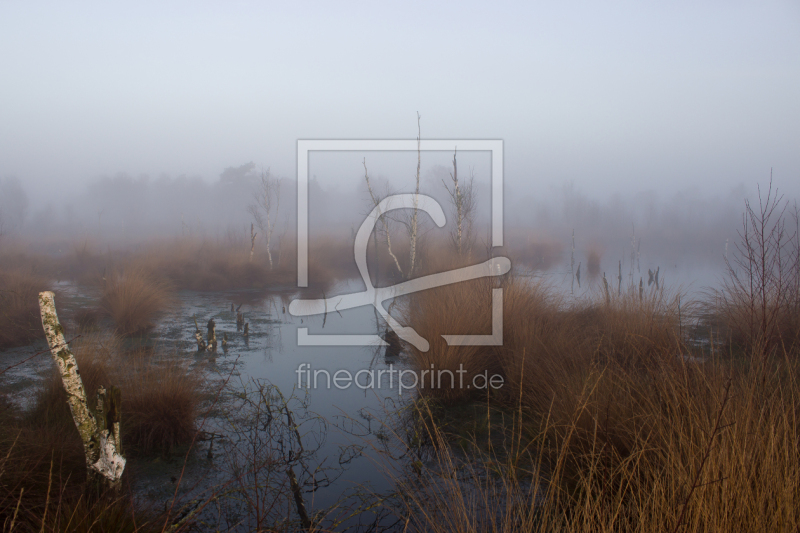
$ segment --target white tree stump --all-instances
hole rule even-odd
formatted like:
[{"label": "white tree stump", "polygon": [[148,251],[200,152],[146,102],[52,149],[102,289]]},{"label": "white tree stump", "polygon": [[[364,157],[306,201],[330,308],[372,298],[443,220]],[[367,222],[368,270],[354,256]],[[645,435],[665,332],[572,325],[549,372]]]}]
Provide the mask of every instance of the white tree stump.
[{"label": "white tree stump", "polygon": [[61,376],[71,414],[83,444],[90,483],[99,480],[106,488],[117,489],[127,460],[121,455],[119,390],[113,387],[110,392],[101,386],[98,390],[98,403],[96,412],[90,411],[84,386],[80,377],[77,363],[64,337],[64,331],[58,320],[54,300],[54,293],[47,291],[39,294],[39,303],[43,327],[52,355]]}]

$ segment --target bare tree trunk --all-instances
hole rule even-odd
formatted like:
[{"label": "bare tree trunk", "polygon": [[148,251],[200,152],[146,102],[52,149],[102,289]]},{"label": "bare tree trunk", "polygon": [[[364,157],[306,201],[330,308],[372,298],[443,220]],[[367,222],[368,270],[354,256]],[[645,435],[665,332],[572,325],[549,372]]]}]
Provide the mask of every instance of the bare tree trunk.
[{"label": "bare tree trunk", "polygon": [[574,288],[575,274],[574,263],[575,241],[575,232],[573,228],[572,233],[572,246],[570,266],[571,266],[571,293],[574,294]]},{"label": "bare tree trunk", "polygon": [[89,409],[87,397],[74,356],[66,342],[56,311],[53,293],[48,291],[39,294],[39,303],[43,327],[53,358],[58,368],[67,397],[67,401],[75,424],[83,443],[90,484],[101,484],[103,488],[118,490],[126,462],[121,453],[120,430],[120,390],[114,387],[108,392],[102,385],[97,392],[97,407],[94,413]]},{"label": "bare tree trunk", "polygon": [[420,188],[421,154],[420,146],[421,140],[420,117],[418,112],[418,135],[417,139],[418,149],[418,161],[416,175],[416,180],[414,206],[412,213],[410,236],[409,268],[406,276],[409,280],[412,276],[415,268],[416,254],[416,248],[418,232],[418,200]]},{"label": "bare tree trunk", "polygon": [[250,261],[252,262],[254,254],[254,247],[256,238],[258,234],[254,231],[254,225],[255,224],[251,223],[251,244],[250,257]]},{"label": "bare tree trunk", "polygon": [[[401,276],[405,276],[397,258],[392,249],[390,231],[388,226],[382,216],[382,213],[378,212],[378,219],[381,223],[382,230],[386,237],[388,252],[394,261],[397,269]],[[376,207],[380,206],[380,201],[373,190],[369,179],[368,170],[364,158],[363,163],[365,170],[365,179],[371,199]],[[376,257],[377,255],[377,240],[376,242]]]},{"label": "bare tree trunk", "polygon": [[280,201],[280,182],[278,179],[271,177],[269,170],[262,172],[260,186],[254,193],[255,203],[250,205],[248,209],[260,229],[264,235],[266,242],[267,254],[271,271],[274,267],[271,251],[271,237],[278,221]]}]

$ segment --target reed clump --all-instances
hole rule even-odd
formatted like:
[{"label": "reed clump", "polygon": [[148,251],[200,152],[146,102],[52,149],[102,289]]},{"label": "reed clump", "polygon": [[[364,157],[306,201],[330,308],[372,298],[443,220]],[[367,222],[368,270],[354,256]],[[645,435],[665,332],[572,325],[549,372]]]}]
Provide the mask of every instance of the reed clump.
[{"label": "reed clump", "polygon": [[[416,456],[425,455],[427,462],[410,465],[408,474],[395,474],[402,496],[401,514],[409,518],[409,531],[465,531],[487,530],[509,532],[580,531],[793,531],[800,525],[800,489],[796,481],[800,468],[800,393],[797,360],[785,353],[781,359],[764,365],[754,353],[749,366],[738,366],[721,353],[712,353],[702,362],[673,357],[654,359],[646,366],[625,365],[615,360],[595,361],[566,383],[554,385],[550,406],[530,402],[530,381],[543,383],[549,377],[530,378],[505,399],[485,401],[505,414],[495,416],[493,446],[487,448],[475,440],[464,456],[463,434],[458,442],[437,424],[435,416],[426,417],[422,430],[433,447],[409,450]],[[536,376],[539,368],[531,363],[524,374]]]},{"label": "reed clump", "polygon": [[[186,364],[174,359],[153,361],[151,356],[141,355],[131,361],[127,379],[123,379],[120,386],[128,391],[123,400],[123,443],[133,451],[140,454],[171,454],[177,449],[190,443],[196,432],[195,422],[198,415],[198,408],[201,398],[202,379],[199,375],[188,368]],[[147,356],[152,360],[144,360]]]},{"label": "reed clump", "polygon": [[171,300],[171,286],[162,279],[157,278],[144,268],[137,266],[120,271],[115,271],[107,275],[103,283],[100,308],[114,323],[118,333],[122,335],[133,335],[144,332],[153,327],[157,318],[164,313]]}]

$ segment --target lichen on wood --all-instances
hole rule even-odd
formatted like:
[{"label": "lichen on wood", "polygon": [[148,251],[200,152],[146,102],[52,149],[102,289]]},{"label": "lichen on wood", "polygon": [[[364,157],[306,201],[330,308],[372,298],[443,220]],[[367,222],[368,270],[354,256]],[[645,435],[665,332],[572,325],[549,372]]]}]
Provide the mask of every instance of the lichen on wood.
[{"label": "lichen on wood", "polygon": [[126,461],[121,454],[120,437],[120,425],[119,390],[114,387],[109,392],[101,386],[97,392],[97,409],[94,413],[89,407],[86,392],[79,373],[77,362],[64,337],[64,331],[57,317],[53,292],[46,291],[39,294],[39,304],[43,328],[54,360],[58,369],[65,390],[70,411],[83,444],[90,481],[98,478],[103,481],[108,488],[118,488]]}]

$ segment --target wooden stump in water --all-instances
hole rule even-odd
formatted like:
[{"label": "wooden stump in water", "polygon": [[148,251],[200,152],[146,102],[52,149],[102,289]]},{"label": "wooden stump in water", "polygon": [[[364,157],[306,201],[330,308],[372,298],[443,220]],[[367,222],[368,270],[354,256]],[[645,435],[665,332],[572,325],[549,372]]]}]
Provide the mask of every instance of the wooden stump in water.
[{"label": "wooden stump in water", "polygon": [[204,340],[201,332],[197,323],[196,317],[194,320],[196,329],[195,334],[195,340],[196,338],[198,352],[206,350],[206,344]]},{"label": "wooden stump in water", "polygon": [[217,342],[215,330],[215,322],[212,317],[207,324],[207,350],[212,351],[216,351],[217,346]]},{"label": "wooden stump in water", "polygon": [[384,355],[384,357],[389,358],[397,357],[402,350],[402,343],[396,332],[390,328],[387,328],[385,332],[381,337],[387,344]]}]

